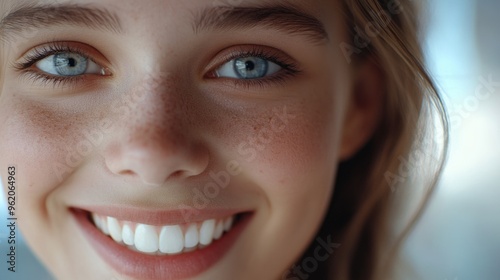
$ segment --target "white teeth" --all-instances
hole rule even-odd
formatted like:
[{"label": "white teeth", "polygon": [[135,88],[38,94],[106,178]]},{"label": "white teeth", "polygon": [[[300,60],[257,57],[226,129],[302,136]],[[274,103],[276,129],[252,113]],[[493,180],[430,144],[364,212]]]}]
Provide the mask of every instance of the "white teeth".
[{"label": "white teeth", "polygon": [[134,245],[134,232],[128,224],[124,224],[123,228],[122,229],[122,238],[124,243],[131,246]]},{"label": "white teeth", "polygon": [[159,248],[160,252],[165,253],[172,254],[181,253],[184,248],[184,236],[181,229],[177,224],[173,226],[163,226],[160,233],[159,240]]},{"label": "white teeth", "polygon": [[224,230],[224,226],[222,221],[219,221],[215,227],[214,234],[214,239],[217,240],[222,236]]},{"label": "white teeth", "polygon": [[172,254],[185,253],[201,249],[211,244],[214,240],[218,240],[228,231],[232,228],[234,217],[228,217],[224,219],[211,219],[196,223],[177,225],[154,226],[126,221],[120,221],[113,217],[100,216],[92,212],[91,218],[98,229],[105,234],[110,236],[114,241],[123,245],[128,245],[129,249],[149,254]]},{"label": "white teeth", "polygon": [[101,223],[101,219],[94,213],[92,213],[92,219],[94,223],[98,229],[102,229]]},{"label": "white teeth", "polygon": [[232,216],[228,218],[227,218],[224,223],[224,229],[226,232],[230,230],[232,226],[233,221],[233,217]]},{"label": "white teeth", "polygon": [[196,224],[191,224],[188,228],[185,235],[184,246],[187,248],[192,248],[198,245],[199,239],[198,232]]},{"label": "white teeth", "polygon": [[109,235],[109,231],[107,223],[107,218],[101,218],[100,221],[101,226],[101,230],[104,234]]},{"label": "white teeth", "polygon": [[110,235],[116,242],[121,242],[122,240],[122,229],[117,219],[111,217],[107,217],[107,223]]},{"label": "white teeth", "polygon": [[214,218],[210,220],[207,220],[203,222],[201,227],[200,229],[199,240],[200,244],[204,245],[208,245],[212,242],[214,234],[215,222]]},{"label": "white teeth", "polygon": [[134,242],[136,249],[142,252],[147,253],[153,253],[159,250],[159,242],[155,227],[150,225],[138,224],[137,229],[136,227]]}]

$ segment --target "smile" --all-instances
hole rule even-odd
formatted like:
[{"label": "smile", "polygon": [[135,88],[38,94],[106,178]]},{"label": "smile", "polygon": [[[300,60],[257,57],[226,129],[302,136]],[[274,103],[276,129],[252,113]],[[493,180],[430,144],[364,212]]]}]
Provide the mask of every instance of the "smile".
[{"label": "smile", "polygon": [[102,259],[106,263],[118,273],[136,279],[168,280],[192,278],[208,270],[228,254],[235,245],[253,216],[253,212],[246,210],[208,209],[186,216],[180,211],[160,211],[127,207],[121,208],[104,206],[99,207],[69,208],[84,237],[92,248]]},{"label": "smile", "polygon": [[212,219],[206,220],[200,223],[178,224],[172,225],[156,226],[126,221],[121,221],[113,217],[105,216],[101,216],[92,212],[92,219],[96,227],[103,233],[110,236],[117,243],[128,247],[129,249],[144,253],[156,255],[175,254],[190,252],[197,249],[202,249],[210,244],[215,240],[219,240],[223,234],[231,229],[235,216],[231,216],[224,219]]}]

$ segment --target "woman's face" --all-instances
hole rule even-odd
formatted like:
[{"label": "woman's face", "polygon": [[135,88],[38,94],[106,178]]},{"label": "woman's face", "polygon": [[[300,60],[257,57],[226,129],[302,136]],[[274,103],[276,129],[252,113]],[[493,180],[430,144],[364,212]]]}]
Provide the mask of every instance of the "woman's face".
[{"label": "woman's face", "polygon": [[341,138],[350,85],[348,66],[339,46],[341,41],[340,14],[336,1],[283,1],[244,0],[197,1],[67,0],[24,1],[4,1],[1,12],[3,16],[0,79],[0,162],[3,185],[7,186],[7,167],[16,165],[16,214],[20,228],[32,248],[59,279],[236,279],[264,279],[281,278],[312,240],[328,206],[337,164],[342,151]]}]

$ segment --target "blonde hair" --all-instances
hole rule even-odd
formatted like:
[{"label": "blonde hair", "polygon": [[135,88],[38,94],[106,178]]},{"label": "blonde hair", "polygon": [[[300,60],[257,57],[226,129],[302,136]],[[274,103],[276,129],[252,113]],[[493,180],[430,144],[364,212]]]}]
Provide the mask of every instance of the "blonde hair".
[{"label": "blonde hair", "polygon": [[[332,279],[348,280],[353,279],[387,279],[397,255],[398,249],[425,207],[440,174],[446,153],[447,137],[447,119],[442,101],[431,78],[425,69],[418,36],[417,8],[411,0],[344,0],[343,5],[345,20],[351,37],[350,48],[344,49],[354,67],[367,59],[374,59],[384,73],[386,90],[382,119],[375,134],[366,146],[352,158],[340,165],[329,213],[319,234],[333,233],[335,242],[341,243],[339,247],[330,259],[327,269]],[[410,183],[410,174],[401,174],[402,159],[406,159],[416,156],[415,151],[425,151],[418,154],[427,157],[413,162],[413,169],[430,168],[429,180],[420,183],[425,186],[423,194],[417,206],[396,239],[392,238],[394,219],[392,213],[408,204],[399,201],[396,205],[393,198],[400,200],[404,197],[394,195],[404,184],[407,189],[418,187]],[[436,124],[443,132],[441,141],[431,141],[432,147],[425,143],[426,139],[434,139],[434,128]],[[440,148],[437,154],[431,149]],[[364,44],[360,44],[360,38],[364,39]]]}]

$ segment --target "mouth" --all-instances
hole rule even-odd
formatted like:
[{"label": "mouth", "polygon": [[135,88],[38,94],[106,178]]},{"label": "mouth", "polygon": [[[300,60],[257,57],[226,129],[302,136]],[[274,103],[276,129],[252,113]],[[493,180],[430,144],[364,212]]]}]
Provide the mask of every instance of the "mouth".
[{"label": "mouth", "polygon": [[219,240],[225,232],[230,232],[234,220],[239,221],[240,215],[234,215],[221,219],[211,219],[196,223],[177,224],[158,226],[119,220],[113,217],[105,216],[89,212],[94,224],[103,234],[108,235],[117,243],[126,246],[131,250],[147,254],[158,255],[169,255],[190,252],[198,249],[202,249],[209,245],[215,240]]},{"label": "mouth", "polygon": [[70,210],[86,236],[97,252],[106,262],[118,272],[137,279],[184,279],[193,277],[207,270],[221,259],[230,249],[239,237],[250,220],[252,213],[247,211],[213,211],[194,216],[188,223],[177,217],[178,212],[125,211],[121,209],[105,208],[84,209],[70,208]]}]

